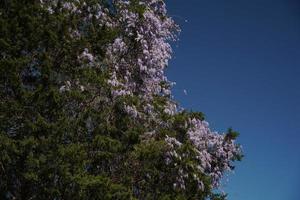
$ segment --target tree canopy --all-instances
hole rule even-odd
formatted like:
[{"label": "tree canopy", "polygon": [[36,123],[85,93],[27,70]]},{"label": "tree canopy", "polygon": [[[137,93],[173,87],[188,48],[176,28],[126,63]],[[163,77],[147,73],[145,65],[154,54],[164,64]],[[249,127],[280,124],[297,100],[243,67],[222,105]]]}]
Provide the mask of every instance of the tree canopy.
[{"label": "tree canopy", "polygon": [[91,199],[107,200],[124,199],[148,200],[223,199],[227,196],[218,192],[222,177],[229,171],[234,170],[234,161],[242,159],[242,153],[239,145],[234,142],[239,134],[231,129],[222,134],[212,131],[201,112],[185,111],[173,98],[171,94],[172,82],[168,80],[164,72],[172,53],[170,42],[176,40],[180,29],[167,12],[165,3],[161,0],[5,0],[0,2],[0,133],[0,199],[32,199],[72,200]]}]

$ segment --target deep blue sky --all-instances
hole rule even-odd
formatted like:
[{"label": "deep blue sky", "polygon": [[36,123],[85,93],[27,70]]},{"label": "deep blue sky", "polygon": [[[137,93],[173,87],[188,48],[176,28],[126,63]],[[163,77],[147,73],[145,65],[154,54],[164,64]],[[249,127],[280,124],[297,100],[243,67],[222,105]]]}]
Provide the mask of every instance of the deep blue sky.
[{"label": "deep blue sky", "polygon": [[[181,25],[182,31],[179,42],[174,43],[174,57],[170,63],[168,71],[169,79],[176,82],[173,93],[183,107],[204,112],[213,130],[224,131],[231,126],[242,134],[238,140],[243,146],[246,158],[238,166],[235,173],[226,185],[225,191],[229,192],[229,200],[300,200],[300,0],[172,0],[167,0],[169,14]],[[183,89],[186,89],[188,94],[184,94]]]}]

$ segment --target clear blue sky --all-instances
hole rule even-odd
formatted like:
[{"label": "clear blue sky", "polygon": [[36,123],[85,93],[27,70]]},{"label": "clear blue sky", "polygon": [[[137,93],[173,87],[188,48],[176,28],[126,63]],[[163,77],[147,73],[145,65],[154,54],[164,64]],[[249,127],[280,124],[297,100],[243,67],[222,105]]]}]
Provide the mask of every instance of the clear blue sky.
[{"label": "clear blue sky", "polygon": [[[242,134],[238,140],[243,146],[246,158],[238,166],[235,174],[230,176],[230,181],[226,184],[225,191],[229,192],[229,200],[300,200],[300,0],[167,0],[169,14],[181,25],[182,31],[179,42],[174,43],[174,57],[170,63],[168,71],[169,79],[176,82],[173,93],[183,107],[204,112],[214,130],[224,131],[231,126]],[[188,94],[184,94],[183,89],[186,89]]]}]

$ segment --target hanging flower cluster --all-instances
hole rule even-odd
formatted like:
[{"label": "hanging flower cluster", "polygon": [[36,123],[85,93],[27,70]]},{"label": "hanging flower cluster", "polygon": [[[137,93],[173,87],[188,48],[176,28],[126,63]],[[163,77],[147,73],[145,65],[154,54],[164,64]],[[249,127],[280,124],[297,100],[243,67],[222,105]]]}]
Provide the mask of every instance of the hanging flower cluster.
[{"label": "hanging flower cluster", "polygon": [[[211,188],[218,188],[225,173],[233,169],[232,162],[242,155],[241,148],[237,145],[235,143],[234,139],[229,138],[227,134],[220,134],[210,130],[208,122],[195,118],[191,118],[186,122],[187,130],[186,134],[187,142],[191,144],[194,154],[190,154],[185,151],[183,153],[181,149],[183,143],[174,137],[166,136],[165,141],[170,149],[167,151],[165,159],[166,164],[176,167],[177,171],[177,178],[173,185],[185,190],[187,180],[191,178],[197,182],[198,188],[202,192],[205,186],[200,176],[204,175],[210,178],[210,182]],[[185,164],[181,162],[187,158],[196,161],[190,163],[193,170],[188,169]]]},{"label": "hanging flower cluster", "polygon": [[191,126],[187,133],[189,139],[194,146],[197,154],[197,159],[199,160],[199,164],[198,169],[206,174],[211,178],[213,187],[218,187],[221,179],[226,171],[230,171],[232,168],[231,164],[237,155],[241,155],[241,149],[236,145],[234,140],[228,139],[226,138],[226,134],[219,134],[210,130],[208,122],[193,118],[189,122]]},{"label": "hanging flower cluster", "polygon": [[[168,61],[171,57],[172,50],[168,41],[175,38],[175,31],[179,29],[171,18],[167,16],[165,5],[162,1],[158,0],[148,1],[139,1],[138,5],[131,5],[131,1],[115,1],[117,13],[116,18],[115,25],[124,31],[121,36],[117,37],[113,43],[107,47],[107,59],[111,69],[111,83],[119,82],[124,84],[118,84],[118,90],[124,90],[128,92],[118,92],[114,95],[124,95],[137,93],[147,99],[151,99],[153,95],[157,95],[161,94],[166,95],[170,95],[170,84],[165,75],[164,70],[168,63]],[[140,10],[138,12],[128,8],[133,6]]]}]

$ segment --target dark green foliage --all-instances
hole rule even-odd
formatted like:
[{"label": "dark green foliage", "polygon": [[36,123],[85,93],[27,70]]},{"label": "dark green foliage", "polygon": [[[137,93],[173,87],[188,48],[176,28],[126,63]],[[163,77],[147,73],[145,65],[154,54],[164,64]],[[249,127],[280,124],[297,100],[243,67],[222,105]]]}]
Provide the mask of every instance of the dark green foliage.
[{"label": "dark green foliage", "polygon": [[[118,99],[113,101],[107,81],[109,71],[104,64],[99,67],[83,67],[89,63],[79,63],[77,58],[86,47],[99,56],[101,64],[105,54],[104,47],[115,39],[121,30],[102,26],[96,23],[83,24],[82,19],[87,13],[82,13],[83,16],[70,14],[62,9],[59,3],[51,15],[43,8],[38,0],[5,0],[0,2],[0,167],[0,199],[7,200],[17,199],[32,200],[84,200],[123,200],[132,199],[167,200],[204,199],[212,194],[209,179],[202,174],[197,174],[203,178],[206,189],[200,193],[196,188],[197,183],[191,181],[187,183],[187,190],[184,192],[173,187],[178,166],[165,165],[165,153],[168,147],[164,141],[166,135],[176,137],[183,142],[187,140],[185,122],[190,118],[205,119],[202,112],[182,112],[172,116],[164,114],[163,110],[167,97],[158,96],[153,99],[153,107],[161,114],[160,118],[172,125],[158,128],[158,134],[146,143],[143,139],[142,134],[152,130],[151,126],[157,126],[154,122],[135,120],[126,113],[123,108],[125,104],[134,105],[139,109],[142,101],[137,95]],[[66,84],[65,80],[77,81],[88,89],[82,91],[78,85],[62,93],[61,86]],[[180,167],[193,171],[191,165],[197,161],[187,157],[180,162]],[[130,2],[133,10],[141,16],[146,9],[135,0]],[[78,38],[70,37],[69,29],[80,27],[86,34]],[[188,142],[179,149],[189,155],[195,155],[194,151]],[[230,128],[226,136],[229,140],[237,138],[237,133]],[[77,3],[79,7],[84,4],[92,5],[100,1],[88,0]],[[109,8],[113,14],[110,1],[101,1],[103,6]],[[225,197],[214,195],[211,199],[220,200]]]},{"label": "dark green foliage", "polygon": [[[90,46],[100,55],[104,53],[101,47],[112,40],[115,36],[115,31],[91,26],[86,28],[88,36],[75,39],[69,37],[68,29],[73,26],[79,26],[81,20],[62,12],[51,15],[41,7],[39,1],[1,1],[0,18],[0,51],[1,55],[0,68],[1,87],[0,118],[1,129],[0,140],[0,199],[132,199],[130,188],[123,186],[120,181],[114,181],[109,168],[113,165],[119,154],[123,154],[127,147],[121,143],[122,138],[118,138],[122,132],[113,121],[107,121],[110,112],[114,109],[113,105],[104,108],[101,104],[95,106],[93,100],[108,92],[105,82],[106,72],[98,69],[84,68],[77,68],[77,57],[84,47]],[[58,92],[64,76],[79,80],[84,83],[88,83],[93,90],[82,92],[75,88],[65,93]],[[94,133],[90,133],[86,125],[86,118],[98,118],[100,123],[96,125]],[[132,143],[136,143],[136,136],[131,132],[126,139]]]}]

